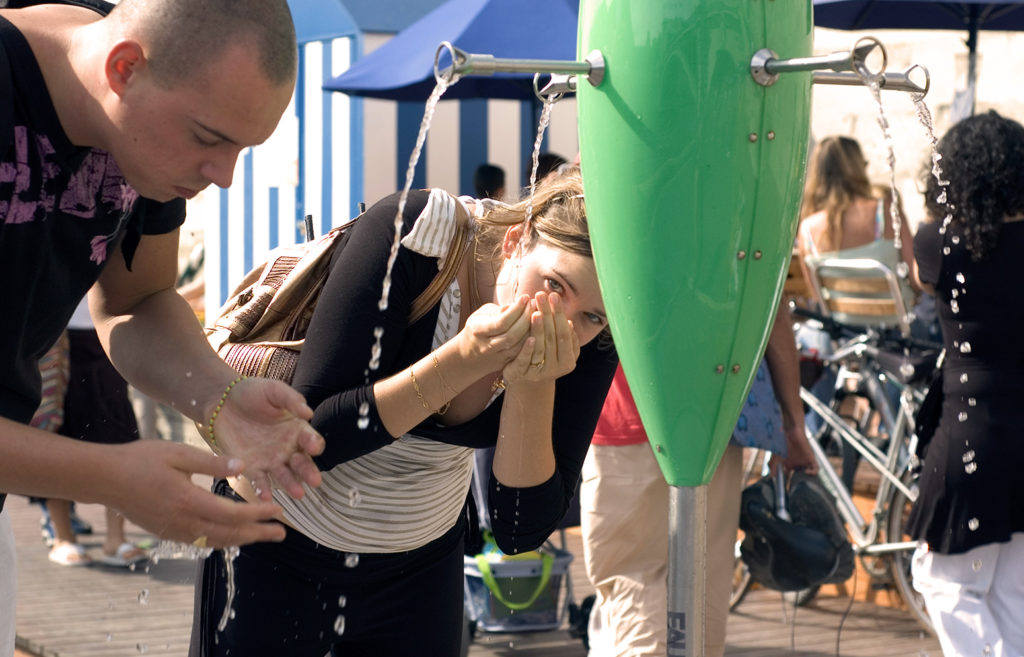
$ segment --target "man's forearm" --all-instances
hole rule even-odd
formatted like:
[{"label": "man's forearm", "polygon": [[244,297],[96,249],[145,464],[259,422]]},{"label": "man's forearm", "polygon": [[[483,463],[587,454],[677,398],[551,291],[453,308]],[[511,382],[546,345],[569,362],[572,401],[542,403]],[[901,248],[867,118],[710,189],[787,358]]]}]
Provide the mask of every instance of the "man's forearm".
[{"label": "man's forearm", "polygon": [[98,334],[114,365],[126,380],[146,394],[170,405],[192,419],[200,422],[208,419],[214,404],[236,373],[220,359],[210,347],[200,326],[186,301],[172,289],[155,292],[137,304],[126,314],[111,316],[105,314],[101,304],[91,304]]}]

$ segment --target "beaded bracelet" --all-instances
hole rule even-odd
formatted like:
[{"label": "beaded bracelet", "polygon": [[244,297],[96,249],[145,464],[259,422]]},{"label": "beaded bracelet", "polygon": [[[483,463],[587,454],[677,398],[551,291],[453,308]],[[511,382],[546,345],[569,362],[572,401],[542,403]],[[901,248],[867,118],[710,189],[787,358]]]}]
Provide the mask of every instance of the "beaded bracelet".
[{"label": "beaded bracelet", "polygon": [[229,394],[238,383],[248,378],[246,375],[240,375],[228,384],[214,410],[208,424],[208,440],[212,447],[217,447],[214,431],[214,423],[220,412]]}]

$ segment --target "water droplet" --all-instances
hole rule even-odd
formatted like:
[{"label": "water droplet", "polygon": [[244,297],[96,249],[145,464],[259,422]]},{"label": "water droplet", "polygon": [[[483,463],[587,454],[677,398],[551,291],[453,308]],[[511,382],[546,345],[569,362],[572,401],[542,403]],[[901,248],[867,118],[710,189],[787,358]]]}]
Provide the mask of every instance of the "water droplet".
[{"label": "water droplet", "polygon": [[982,566],[982,562],[980,559],[976,559],[972,561],[972,565],[971,566],[973,571],[976,572],[980,571]]},{"label": "water droplet", "polygon": [[971,352],[971,344],[966,341],[959,346],[960,352],[966,354]]},{"label": "water droplet", "polygon": [[960,412],[959,412],[957,417],[958,421],[963,422],[964,422],[968,419],[968,415],[966,411],[962,411]]},{"label": "water droplet", "polygon": [[142,589],[137,597],[139,604],[145,605],[148,604],[149,589]]},{"label": "water droplet", "polygon": [[955,278],[958,283],[963,284],[965,283],[965,277],[963,273],[957,273]]},{"label": "water droplet", "polygon": [[142,654],[146,653],[148,649],[146,645],[142,643],[138,643],[136,646],[136,649],[138,653]]},{"label": "water droplet", "polygon": [[898,277],[905,278],[909,276],[909,267],[906,263],[901,261],[897,265],[896,270]]},{"label": "water droplet", "polygon": [[968,381],[968,374],[963,372],[960,376],[960,383],[967,383]]},{"label": "water droplet", "polygon": [[959,296],[959,292],[957,289],[953,288],[951,291],[951,295],[954,299],[958,297]]},{"label": "water droplet", "polygon": [[339,635],[343,634],[345,630],[345,618],[343,615],[339,615],[336,619],[334,624],[334,628],[335,632]]},{"label": "water droplet", "polygon": [[950,253],[950,249],[947,245],[945,248],[944,246],[942,251],[944,255],[948,255]]},{"label": "water droplet", "polygon": [[913,365],[909,363],[902,363],[900,366],[900,374],[907,379],[912,378],[915,372],[915,369]]},{"label": "water droplet", "polygon": [[345,595],[340,595],[338,601],[338,605],[341,609],[345,607],[347,603],[347,599]]},{"label": "water droplet", "polygon": [[195,406],[197,405],[197,401],[195,399],[191,399],[193,400],[190,400],[190,405],[194,407]]},{"label": "water droplet", "polygon": [[988,655],[992,653],[992,649],[990,644],[986,643],[983,650],[983,654]]},{"label": "water droplet", "polygon": [[107,642],[111,642],[113,637],[112,633],[107,632],[106,639]]},{"label": "water droplet", "polygon": [[327,604],[328,604],[326,601],[322,603],[322,610],[326,610]]},{"label": "water droplet", "polygon": [[951,242],[955,245],[959,244],[960,241],[960,237],[956,235],[952,235],[954,236],[951,236]]},{"label": "water droplet", "polygon": [[975,452],[972,450],[968,450],[970,451],[965,452],[962,457],[962,461],[965,463],[972,461],[975,457]]},{"label": "water droplet", "polygon": [[351,507],[355,507],[359,505],[361,501],[361,495],[358,489],[352,488],[349,493],[349,503]]},{"label": "water droplet", "polygon": [[959,305],[957,300],[956,299],[952,299],[950,303],[950,306],[951,310],[954,314],[959,313]]},{"label": "water droplet", "polygon": [[369,424],[369,419],[368,417],[370,408],[368,402],[362,402],[359,407],[358,411],[359,413],[359,417],[357,421],[357,425],[359,429],[366,429]]},{"label": "water droplet", "polygon": [[348,553],[345,557],[344,566],[350,568],[354,568],[358,566],[359,560],[359,555],[356,553]]},{"label": "water droplet", "polygon": [[947,199],[947,194],[945,189],[943,189],[941,193],[937,196],[936,200],[938,204],[945,204]]},{"label": "water droplet", "polygon": [[974,408],[977,404],[976,398],[971,397],[969,398],[968,399],[968,405]]},{"label": "water droplet", "polygon": [[968,474],[972,474],[976,471],[978,467],[976,462],[971,462],[965,465],[965,472]]},{"label": "water droplet", "polygon": [[187,371],[185,374],[186,378],[190,378],[192,377],[192,373],[191,371]]},{"label": "water droplet", "polygon": [[972,518],[968,520],[968,526],[969,530],[974,531],[978,529],[980,525],[980,521],[976,518]]}]

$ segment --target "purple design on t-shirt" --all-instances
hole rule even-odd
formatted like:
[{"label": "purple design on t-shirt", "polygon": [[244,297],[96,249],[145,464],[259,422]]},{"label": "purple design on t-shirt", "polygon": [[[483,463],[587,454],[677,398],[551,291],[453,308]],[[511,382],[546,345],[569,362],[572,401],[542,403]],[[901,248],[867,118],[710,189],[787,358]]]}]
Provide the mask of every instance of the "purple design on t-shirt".
[{"label": "purple design on t-shirt", "polygon": [[137,192],[125,184],[122,173],[109,153],[93,149],[83,160],[78,170],[73,173],[60,200],[60,209],[65,213],[84,218],[90,218],[96,216],[98,203],[105,207],[100,208],[104,213],[122,212],[130,208],[138,196]]},{"label": "purple design on t-shirt", "polygon": [[98,216],[119,218],[114,233],[94,237],[90,242],[90,260],[99,264],[107,259],[107,244],[120,233],[129,212],[139,197],[138,193],[126,183],[123,174],[110,154],[102,150],[92,149],[86,154],[64,184],[56,182],[63,170],[60,162],[53,157],[56,151],[48,137],[44,135],[35,135],[35,153],[30,153],[30,132],[26,126],[14,126],[14,161],[0,161],[0,185],[14,183],[8,200],[0,200],[0,216],[6,224],[20,224],[35,221],[44,221],[57,209],[63,214],[84,219],[92,219]]},{"label": "purple design on t-shirt", "polygon": [[[25,197],[30,191],[32,173],[29,163],[28,150],[29,140],[26,126],[14,126],[15,162],[0,162],[0,183],[15,183],[10,202],[0,202],[0,214],[5,217],[4,223],[18,224],[41,219],[54,209],[54,196],[45,194],[39,199],[30,199]],[[44,136],[39,136],[36,140],[38,153],[43,163],[41,173],[44,181],[51,179],[59,173],[59,166],[47,157],[55,152],[50,140]]]},{"label": "purple design on t-shirt", "polygon": [[91,247],[92,251],[89,259],[97,264],[104,262],[107,256],[107,246],[108,240],[107,236],[97,236],[92,238],[91,243]]}]

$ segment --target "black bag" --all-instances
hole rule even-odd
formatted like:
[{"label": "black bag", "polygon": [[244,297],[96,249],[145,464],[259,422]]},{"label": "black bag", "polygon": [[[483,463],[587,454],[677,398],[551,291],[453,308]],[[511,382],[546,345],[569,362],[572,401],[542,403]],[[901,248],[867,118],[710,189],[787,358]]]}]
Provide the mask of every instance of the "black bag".
[{"label": "black bag", "polygon": [[741,545],[741,557],[749,569],[753,580],[771,589],[782,591],[796,591],[827,583],[840,583],[852,576],[854,568],[854,554],[832,497],[814,476],[798,471],[792,475],[785,503],[790,519],[785,521],[777,508],[776,487],[772,477],[768,476],[749,486],[742,492],[740,526],[746,533]]}]

